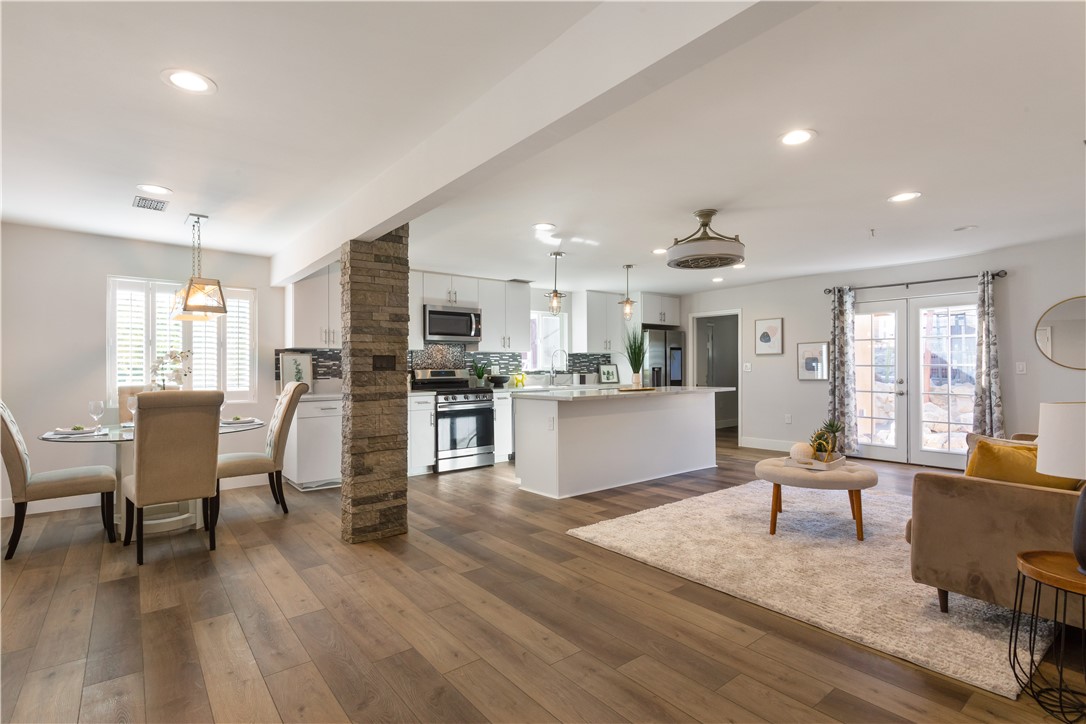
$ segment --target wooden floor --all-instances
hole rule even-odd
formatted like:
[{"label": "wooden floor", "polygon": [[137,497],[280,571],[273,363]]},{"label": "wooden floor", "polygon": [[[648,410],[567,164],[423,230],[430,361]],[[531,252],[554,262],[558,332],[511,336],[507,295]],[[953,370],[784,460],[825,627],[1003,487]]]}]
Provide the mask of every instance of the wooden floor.
[{"label": "wooden floor", "polygon": [[[1039,720],[1042,713],[1028,698],[1013,703],[565,535],[567,529],[749,481],[756,461],[780,453],[734,448],[734,433],[719,436],[719,467],[559,502],[517,491],[511,465],[409,480],[409,535],[353,547],[339,542],[339,492],[287,493],[291,514],[281,516],[264,487],[224,492],[217,551],[209,554],[204,533],[186,532],[149,538],[144,567],[136,568],[134,548],[105,543],[96,508],[29,516],[17,556],[2,564],[2,721],[486,721],[833,721],[850,722]],[[908,492],[915,467],[877,463],[881,484]]]}]

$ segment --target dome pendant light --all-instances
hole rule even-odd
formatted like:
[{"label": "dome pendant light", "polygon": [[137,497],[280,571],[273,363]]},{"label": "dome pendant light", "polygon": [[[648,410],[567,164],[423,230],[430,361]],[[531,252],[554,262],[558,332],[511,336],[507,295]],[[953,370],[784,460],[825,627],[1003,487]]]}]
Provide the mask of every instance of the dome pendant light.
[{"label": "dome pendant light", "polygon": [[727,267],[742,263],[745,259],[745,246],[740,241],[738,235],[730,237],[719,234],[710,228],[710,221],[717,212],[717,209],[703,209],[694,213],[699,222],[699,229],[686,238],[674,240],[674,244],[667,250],[667,265],[672,268],[687,269],[707,269]]},{"label": "dome pendant light", "polygon": [[633,316],[633,305],[636,303],[630,298],[629,291],[629,270],[635,266],[631,264],[626,264],[622,266],[626,271],[626,295],[624,299],[618,303],[623,306],[623,316],[626,321],[630,321]]},{"label": "dome pendant light", "polygon": [[205,215],[191,214],[188,219],[192,219],[192,274],[186,286],[177,293],[170,319],[186,321],[208,321],[216,315],[227,313],[223,291],[219,280],[202,277],[202,255],[201,220],[209,218]]},{"label": "dome pendant light", "polygon": [[555,251],[548,254],[555,259],[554,286],[553,290],[545,295],[549,300],[549,310],[551,314],[558,315],[561,311],[561,299],[567,295],[557,290],[557,277],[558,259],[564,257],[565,253],[560,251]]}]

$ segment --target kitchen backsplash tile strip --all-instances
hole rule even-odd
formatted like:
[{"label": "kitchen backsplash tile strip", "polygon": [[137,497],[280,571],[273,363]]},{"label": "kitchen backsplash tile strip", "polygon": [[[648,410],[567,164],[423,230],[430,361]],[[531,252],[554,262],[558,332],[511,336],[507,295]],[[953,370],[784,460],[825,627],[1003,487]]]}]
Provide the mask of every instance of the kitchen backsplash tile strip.
[{"label": "kitchen backsplash tile strip", "polygon": [[466,360],[467,364],[478,363],[483,364],[489,371],[494,365],[498,366],[499,370],[498,374],[505,375],[515,374],[521,372],[522,364],[522,359],[520,353],[508,353],[471,352],[466,354]]},{"label": "kitchen backsplash tile strip", "polygon": [[[515,374],[524,371],[521,354],[514,352],[480,352],[466,351],[464,345],[427,344],[423,350],[408,350],[408,369],[460,369],[467,368],[474,362],[480,362],[488,368],[497,365],[502,375]],[[611,354],[570,353],[568,357],[568,373],[596,373],[600,364],[611,363]]]},{"label": "kitchen backsplash tile strip", "polygon": [[312,359],[313,379],[342,379],[342,354],[341,349],[293,348],[275,349],[275,380],[280,381],[279,355],[283,352],[307,353],[311,355]]}]

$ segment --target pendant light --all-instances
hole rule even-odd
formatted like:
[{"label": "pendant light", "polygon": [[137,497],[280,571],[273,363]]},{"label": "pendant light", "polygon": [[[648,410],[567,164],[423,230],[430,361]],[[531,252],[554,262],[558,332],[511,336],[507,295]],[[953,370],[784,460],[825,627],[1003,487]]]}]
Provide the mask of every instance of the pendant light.
[{"label": "pendant light", "polygon": [[186,286],[177,292],[171,319],[186,321],[207,321],[220,314],[226,314],[225,298],[219,280],[202,277],[202,254],[201,221],[208,218],[206,215],[190,214],[192,230],[192,274]]},{"label": "pendant light", "polygon": [[629,291],[629,270],[635,266],[631,264],[626,264],[622,266],[626,271],[626,295],[624,299],[618,303],[623,306],[623,316],[626,321],[630,321],[633,316],[633,305],[636,303],[630,298]]},{"label": "pendant light", "polygon": [[545,294],[549,300],[549,310],[552,314],[557,315],[561,312],[561,300],[567,295],[558,291],[557,286],[557,277],[558,259],[564,257],[565,253],[560,251],[554,251],[549,254],[554,260],[555,271],[554,274],[554,287],[551,292]]},{"label": "pendant light", "polygon": [[742,263],[745,258],[745,246],[740,241],[738,235],[731,237],[721,235],[710,227],[711,218],[717,213],[717,209],[703,209],[693,213],[699,222],[699,229],[683,239],[675,239],[673,244],[667,251],[667,265],[672,268],[689,269],[707,269],[727,267]]}]

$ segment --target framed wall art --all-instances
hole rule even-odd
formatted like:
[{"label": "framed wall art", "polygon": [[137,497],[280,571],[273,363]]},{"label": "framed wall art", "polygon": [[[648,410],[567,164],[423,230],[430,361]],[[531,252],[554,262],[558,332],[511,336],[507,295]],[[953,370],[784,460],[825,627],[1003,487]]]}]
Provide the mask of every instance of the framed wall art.
[{"label": "framed wall art", "polygon": [[755,355],[778,355],[783,354],[783,319],[779,318],[755,320]]},{"label": "framed wall art", "polygon": [[797,375],[799,380],[828,380],[828,342],[808,342],[797,344]]},{"label": "framed wall art", "polygon": [[599,382],[602,384],[615,384],[619,383],[618,366],[615,364],[599,364]]}]

